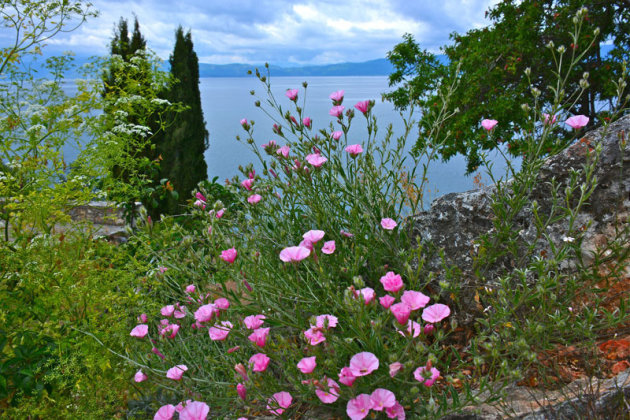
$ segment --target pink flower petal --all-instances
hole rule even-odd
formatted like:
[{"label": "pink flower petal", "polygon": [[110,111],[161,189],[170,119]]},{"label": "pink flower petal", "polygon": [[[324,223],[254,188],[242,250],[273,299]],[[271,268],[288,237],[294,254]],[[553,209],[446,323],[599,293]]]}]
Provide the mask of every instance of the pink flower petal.
[{"label": "pink flower petal", "polygon": [[424,309],[422,315],[422,319],[427,322],[432,323],[436,323],[441,321],[450,315],[450,309],[447,305],[441,304],[434,304]]}]

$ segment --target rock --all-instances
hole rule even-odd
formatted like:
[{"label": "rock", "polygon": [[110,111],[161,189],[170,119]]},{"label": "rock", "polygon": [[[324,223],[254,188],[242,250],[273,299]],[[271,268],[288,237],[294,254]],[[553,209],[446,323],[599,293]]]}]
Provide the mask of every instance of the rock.
[{"label": "rock", "polygon": [[605,419],[625,418],[622,413],[628,414],[627,404],[630,399],[630,370],[626,370],[615,377],[610,379],[584,378],[575,381],[559,390],[551,391],[515,386],[507,390],[507,397],[496,405],[485,405],[465,408],[462,413],[443,417],[441,420],[489,420],[508,419],[535,420],[600,418]]},{"label": "rock", "polygon": [[[529,193],[527,201],[512,220],[513,231],[518,233],[519,253],[517,258],[512,254],[499,258],[489,267],[473,267],[480,245],[479,236],[494,232],[495,206],[501,205],[494,197],[497,190],[496,185],[461,193],[448,194],[433,201],[429,210],[411,217],[410,224],[414,235],[426,249],[434,251],[425,263],[424,267],[438,274],[436,280],[443,280],[445,267],[455,267],[461,271],[461,284],[460,307],[475,308],[474,295],[478,287],[488,286],[492,287],[499,276],[517,268],[526,266],[527,258],[520,260],[522,256],[543,256],[552,251],[549,242],[537,232],[533,214],[534,205],[541,217],[552,217],[553,221],[545,233],[553,244],[560,245],[565,241],[571,241],[582,235],[581,258],[584,263],[591,264],[596,253],[615,237],[615,229],[627,224],[630,208],[630,114],[607,126],[606,132],[603,127],[587,133],[579,140],[561,152],[545,160],[540,168],[538,180]],[[590,153],[599,143],[602,149],[594,171],[597,182],[588,203],[581,208],[578,214],[570,238],[568,219],[552,206],[552,185],[556,184],[556,190],[562,199],[572,176],[584,179],[583,168]],[[465,323],[473,321],[474,314],[470,312],[459,319]],[[514,188],[515,182],[511,180],[500,186],[507,190]],[[566,270],[575,267],[574,259],[559,268]],[[574,204],[580,192],[579,184],[570,203]],[[438,250],[444,250],[445,265],[442,261]],[[475,268],[481,268],[476,274]]]}]

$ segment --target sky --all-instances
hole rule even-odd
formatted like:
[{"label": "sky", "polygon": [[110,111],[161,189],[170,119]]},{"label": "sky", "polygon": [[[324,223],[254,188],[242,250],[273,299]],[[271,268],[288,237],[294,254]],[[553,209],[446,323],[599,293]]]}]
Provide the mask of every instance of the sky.
[{"label": "sky", "polygon": [[161,57],[166,60],[173,48],[175,28],[179,25],[191,30],[195,49],[200,62],[215,64],[241,63],[252,64],[268,63],[286,66],[359,62],[385,57],[386,53],[401,41],[403,34],[411,32],[422,47],[434,52],[439,52],[439,47],[449,42],[449,33],[454,32],[463,33],[470,29],[486,26],[485,11],[498,0],[229,0],[187,0],[183,1],[149,0],[126,1],[110,0],[91,0],[94,6],[100,13],[99,17],[90,19],[74,32],[59,35],[48,42],[48,53],[57,53],[72,49],[79,56],[105,55],[116,23],[122,16],[132,21],[134,13],[139,19],[140,28],[147,41],[147,45]]}]

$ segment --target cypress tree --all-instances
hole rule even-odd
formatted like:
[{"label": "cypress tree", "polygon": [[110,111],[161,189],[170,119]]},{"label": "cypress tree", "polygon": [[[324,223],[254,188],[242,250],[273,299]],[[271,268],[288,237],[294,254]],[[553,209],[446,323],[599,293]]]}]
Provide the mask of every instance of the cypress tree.
[{"label": "cypress tree", "polygon": [[[115,98],[121,95],[135,94],[141,96],[152,90],[152,85],[151,65],[146,54],[146,40],[141,33],[137,17],[134,18],[133,34],[129,35],[129,26],[127,20],[121,17],[114,30],[114,35],[110,44],[110,53],[121,57],[124,63],[135,63],[134,67],[137,71],[131,85],[127,77],[121,77],[120,71],[126,74],[122,76],[127,76],[125,65],[122,66],[113,59],[103,72],[103,96]],[[152,134],[151,142],[145,145],[140,149],[125,143],[120,144],[126,154],[134,158],[144,168],[140,171],[156,184],[159,182],[157,164],[148,165],[141,162],[145,159],[154,163],[157,157],[156,148],[156,135],[160,130],[161,126],[158,115],[153,115],[149,117],[128,112],[126,122],[131,125],[147,126]],[[155,208],[158,203],[150,196],[136,197],[126,204],[131,209],[135,208],[133,203],[140,198],[150,215],[157,216]],[[126,184],[130,184],[130,175],[127,169],[116,164],[111,167],[112,177]],[[112,113],[116,111],[116,106],[112,106],[105,109],[105,113]]]},{"label": "cypress tree", "polygon": [[162,144],[158,147],[163,159],[161,166],[161,178],[167,178],[178,193],[178,197],[168,196],[163,204],[162,209],[163,213],[174,214],[181,212],[182,206],[200,181],[207,179],[207,165],[204,158],[204,153],[208,146],[208,133],[202,112],[199,85],[199,72],[198,59],[194,50],[190,30],[185,34],[181,26],[176,31],[176,40],[173,52],[169,59],[172,75],[176,81],[167,94],[167,99],[172,103],[180,102],[188,108],[174,116],[174,122],[166,128],[162,139]]}]

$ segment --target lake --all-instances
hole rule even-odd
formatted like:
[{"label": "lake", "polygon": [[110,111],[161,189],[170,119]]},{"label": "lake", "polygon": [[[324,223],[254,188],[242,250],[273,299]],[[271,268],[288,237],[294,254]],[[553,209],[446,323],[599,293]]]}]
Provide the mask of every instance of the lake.
[{"label": "lake", "polygon": [[[236,135],[245,136],[239,121],[244,118],[256,121],[254,136],[258,146],[277,138],[272,131],[273,121],[259,108],[254,105],[255,99],[266,100],[266,88],[257,78],[251,76],[239,78],[200,78],[200,89],[203,111],[209,134],[209,148],[204,154],[208,167],[208,178],[218,177],[221,182],[239,174],[238,166],[258,161],[249,146],[236,140]],[[313,131],[326,127],[337,119],[327,114],[332,105],[329,95],[336,90],[345,90],[344,106],[351,109],[357,101],[373,99],[377,102],[372,111],[378,119],[379,135],[384,135],[389,124],[393,124],[395,135],[402,133],[402,118],[390,102],[382,102],[381,94],[389,90],[387,76],[279,77],[271,79],[272,91],[285,110],[293,110],[292,105],[284,93],[289,88],[299,89],[299,105],[304,97],[303,81],[307,82],[305,114],[313,119]],[[473,177],[465,175],[465,158],[456,155],[447,162],[435,161],[430,167],[425,201],[452,192],[460,192],[475,188]],[[349,143],[363,142],[367,137],[365,120],[357,110],[349,135]],[[496,152],[490,155],[496,173],[500,175],[506,166]],[[70,144],[63,149],[69,163],[76,157],[78,150]],[[69,80],[64,89],[70,94],[77,89]],[[482,173],[481,182],[488,183],[488,176]],[[409,149],[413,144],[413,139],[409,138]],[[256,97],[250,94],[251,89],[256,92]]]},{"label": "lake", "polygon": [[[238,166],[257,161],[248,145],[234,140],[237,135],[244,137],[245,132],[240,125],[240,120],[244,118],[256,121],[254,136],[258,146],[277,138],[272,131],[273,121],[254,105],[255,100],[260,99],[262,103],[266,98],[266,87],[253,76],[241,78],[201,78],[200,89],[204,115],[210,135],[210,146],[205,154],[209,178],[216,176],[221,180],[238,175]],[[373,112],[378,120],[380,134],[384,135],[388,124],[393,124],[395,134],[402,133],[402,118],[390,102],[382,102],[381,94],[390,90],[386,76],[366,76],[356,77],[346,76],[344,77],[279,77],[271,79],[272,90],[278,102],[286,109],[292,110],[291,104],[283,93],[290,88],[299,89],[299,105],[304,94],[302,82],[306,81],[308,85],[306,96],[305,115],[312,118],[314,131],[328,126],[337,119],[327,114],[332,105],[329,95],[333,92],[341,89],[345,90],[344,105],[348,109],[360,100],[374,99],[376,103]],[[466,191],[475,188],[472,176],[465,176],[465,159],[461,156],[456,156],[447,162],[434,161],[429,171],[429,198],[435,198],[446,193]],[[364,141],[367,136],[367,132],[364,119],[358,111],[349,134],[349,143]],[[495,163],[495,170],[500,174],[505,166],[498,156],[492,154],[491,158]],[[481,178],[482,182],[489,183],[487,175],[483,174]],[[251,89],[256,91],[256,98],[250,94]],[[410,137],[409,146],[414,142]]]}]

